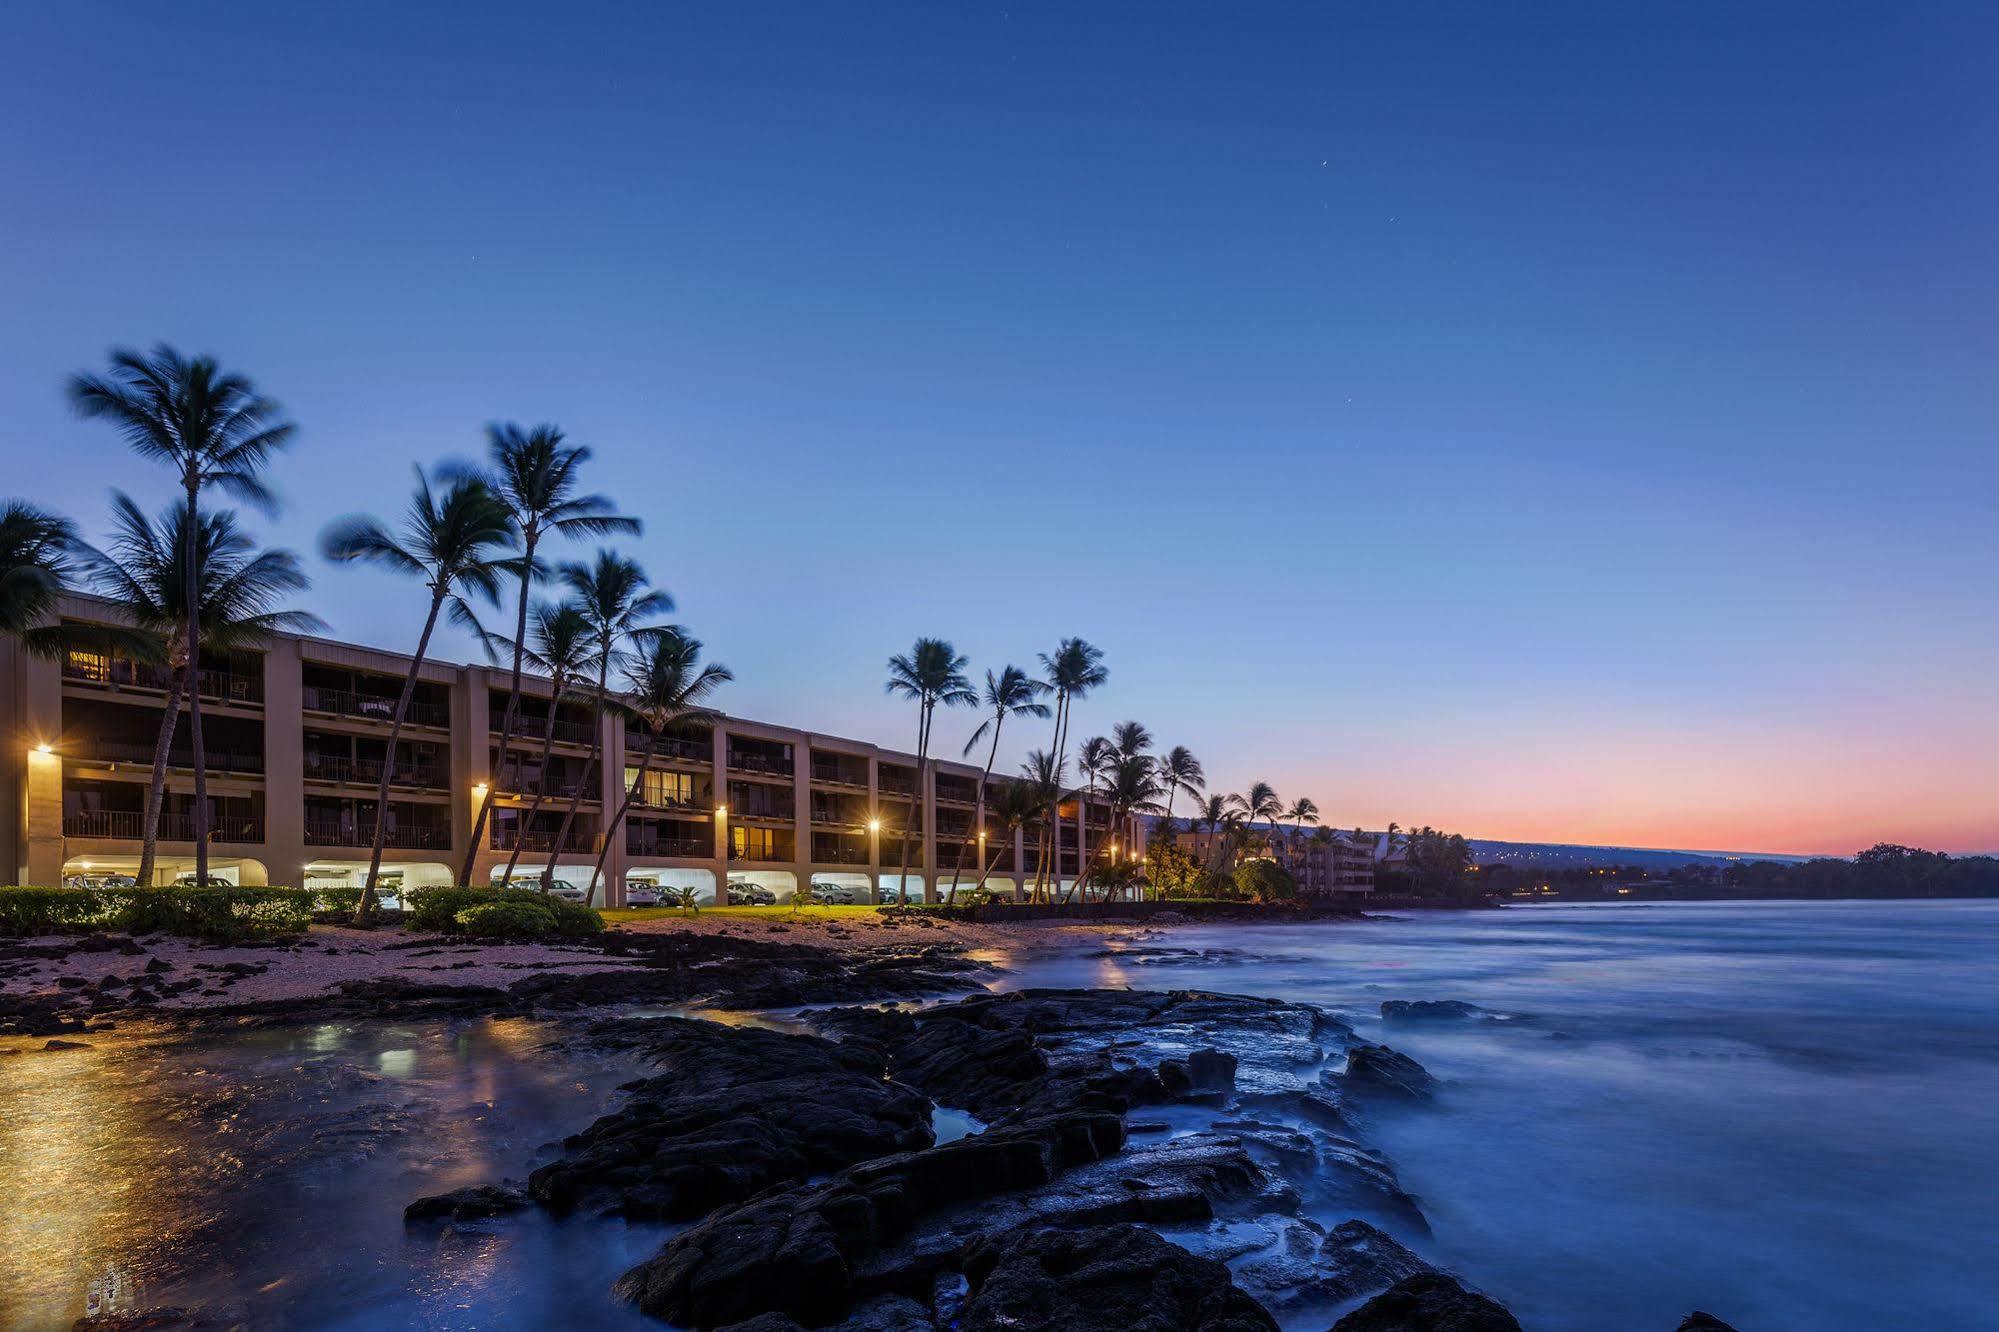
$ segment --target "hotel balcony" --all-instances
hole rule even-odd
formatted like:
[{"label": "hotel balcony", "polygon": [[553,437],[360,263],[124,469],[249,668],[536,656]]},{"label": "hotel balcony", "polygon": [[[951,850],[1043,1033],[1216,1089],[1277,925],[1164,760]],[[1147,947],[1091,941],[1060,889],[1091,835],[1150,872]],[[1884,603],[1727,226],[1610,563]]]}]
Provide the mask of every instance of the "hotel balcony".
[{"label": "hotel balcony", "polygon": [[[587,746],[592,743],[595,732],[594,723],[587,719],[557,714],[553,722],[553,732],[549,731],[550,721],[546,711],[535,713],[523,708],[517,716],[510,745],[534,743],[549,735],[558,743]],[[504,727],[504,706],[491,708],[489,712],[489,730],[497,735]]]},{"label": "hotel balcony", "polygon": [[870,861],[867,835],[851,836],[830,835],[814,833],[812,840],[812,862],[818,864],[836,864],[865,865]]},{"label": "hotel balcony", "polygon": [[864,789],[869,785],[865,761],[856,760],[849,762],[825,760],[815,755],[811,764],[810,778],[813,783]]},{"label": "hotel balcony", "polygon": [[[61,674],[66,681],[102,686],[111,691],[135,691],[164,696],[169,686],[169,673],[163,668],[107,654],[71,650],[62,661]],[[197,674],[199,697],[208,702],[259,708],[264,701],[262,674],[221,668],[202,668]]]},{"label": "hotel balcony", "polygon": [[[655,760],[683,763],[711,764],[713,759],[713,742],[672,736],[661,736],[650,744]],[[627,737],[627,759],[637,758],[647,750],[648,742],[643,734],[632,734]]]},{"label": "hotel balcony", "polygon": [[[62,819],[65,837],[90,838],[139,841],[142,836],[143,812],[138,810],[67,811]],[[264,839],[264,821],[261,815],[238,815],[218,814],[208,821],[211,841],[227,843],[261,843]],[[157,835],[160,841],[191,842],[195,837],[193,816],[188,813],[163,811],[158,822]]]},{"label": "hotel balcony", "polygon": [[668,857],[712,859],[715,853],[713,836],[672,835],[650,825],[641,823],[628,823],[626,830],[626,852],[630,855],[650,857]]},{"label": "hotel balcony", "polygon": [[[381,694],[348,689],[307,685],[302,687],[301,698],[303,710],[343,718],[389,724],[393,722],[399,694]],[[405,725],[447,730],[450,725],[449,703],[413,697],[405,715]]]},{"label": "hotel balcony", "polygon": [[[380,758],[363,758],[307,752],[304,756],[303,778],[307,781],[377,786],[381,780],[384,760]],[[427,762],[398,760],[390,777],[392,786],[439,790],[448,788],[448,774],[441,765]]]},{"label": "hotel balcony", "polygon": [[[135,741],[86,740],[75,743],[73,761],[78,764],[128,765],[150,770],[154,755],[154,745]],[[260,776],[266,771],[262,750],[248,751],[217,747],[211,744],[204,747],[204,764],[209,775]],[[169,751],[168,766],[171,771],[192,771],[193,765],[192,748],[176,748]]]},{"label": "hotel balcony", "polygon": [[[376,830],[375,823],[307,818],[305,825],[305,843],[316,846],[361,847],[372,846]],[[399,825],[388,828],[383,845],[388,848],[422,850],[445,850],[451,847],[450,827],[430,825]]]},{"label": "hotel balcony", "polygon": [[511,851],[517,848],[529,852],[591,852],[595,850],[594,835],[579,829],[572,829],[569,835],[558,845],[555,831],[538,829],[519,830],[512,827],[495,825],[491,830],[490,843],[491,849]]}]

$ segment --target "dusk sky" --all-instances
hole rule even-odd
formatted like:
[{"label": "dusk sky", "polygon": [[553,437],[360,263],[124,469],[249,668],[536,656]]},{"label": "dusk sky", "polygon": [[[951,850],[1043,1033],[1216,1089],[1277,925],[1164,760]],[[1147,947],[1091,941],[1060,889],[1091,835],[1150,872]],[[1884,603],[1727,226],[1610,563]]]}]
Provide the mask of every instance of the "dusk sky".
[{"label": "dusk sky", "polygon": [[[8,493],[56,506],[99,537],[114,484],[159,507],[170,480],[65,408],[63,381],[118,344],[213,352],[285,404],[303,433],[273,472],[285,506],[257,532],[307,553],[336,514],[401,511],[413,463],[477,455],[488,420],[553,421],[599,453],[591,481],[648,524],[633,548],[736,682],[718,700],[728,711],[908,747],[914,715],[882,694],[883,662],[920,634],[952,638],[982,673],[1082,634],[1106,650],[1112,685],[1077,708],[1079,737],[1133,717],[1198,754],[1223,790],[1263,778],[1344,826],[1397,822],[1516,839],[1844,854],[1884,838],[1958,851],[1999,849],[1999,109],[1999,5],[1976,4],[1148,4],[479,6],[9,6],[0,17],[0,440]],[[310,558],[314,607],[343,639],[407,649],[422,614],[419,586]],[[942,720],[939,747],[954,755],[975,718]],[[1045,731],[1015,732],[1006,765]]]}]

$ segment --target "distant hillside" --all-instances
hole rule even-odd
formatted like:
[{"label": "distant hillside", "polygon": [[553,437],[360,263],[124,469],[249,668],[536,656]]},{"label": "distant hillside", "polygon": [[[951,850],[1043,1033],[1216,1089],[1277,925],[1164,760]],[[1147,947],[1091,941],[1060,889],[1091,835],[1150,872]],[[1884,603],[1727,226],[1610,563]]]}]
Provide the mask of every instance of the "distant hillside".
[{"label": "distant hillside", "polygon": [[1723,866],[1744,861],[1765,861],[1800,864],[1808,857],[1768,853],[1682,850],[1510,842],[1485,839],[1470,839],[1474,862],[1482,864],[1496,863],[1546,869],[1602,867],[1637,867],[1664,871],[1691,865]]}]

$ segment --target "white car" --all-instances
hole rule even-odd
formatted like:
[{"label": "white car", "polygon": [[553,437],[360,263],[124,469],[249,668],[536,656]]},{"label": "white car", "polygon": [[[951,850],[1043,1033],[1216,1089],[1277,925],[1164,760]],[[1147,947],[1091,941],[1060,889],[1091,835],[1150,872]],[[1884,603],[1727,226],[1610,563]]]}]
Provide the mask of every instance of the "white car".
[{"label": "white car", "polygon": [[[585,890],[561,879],[553,879],[549,891],[550,895],[568,901],[582,903],[586,897]],[[541,881],[538,875],[524,878],[518,877],[509,881],[507,887],[511,889],[539,892],[541,888]]]},{"label": "white car", "polygon": [[625,906],[634,908],[655,907],[660,903],[661,895],[657,883],[643,882],[628,882],[625,895]]},{"label": "white car", "polygon": [[857,901],[855,889],[841,884],[821,881],[813,881],[810,886],[811,899],[821,904],[830,904],[852,905]]}]

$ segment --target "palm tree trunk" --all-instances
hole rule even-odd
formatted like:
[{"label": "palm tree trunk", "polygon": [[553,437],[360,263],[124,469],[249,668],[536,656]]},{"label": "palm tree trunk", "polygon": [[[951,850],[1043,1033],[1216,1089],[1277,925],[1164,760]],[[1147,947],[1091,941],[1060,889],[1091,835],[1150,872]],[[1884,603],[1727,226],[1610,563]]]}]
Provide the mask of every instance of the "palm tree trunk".
[{"label": "palm tree trunk", "polygon": [[611,846],[612,839],[622,825],[642,786],[656,752],[657,733],[651,733],[635,778],[630,788],[624,793],[615,815],[608,825],[586,892],[585,906],[593,905],[595,891]]},{"label": "palm tree trunk", "polygon": [[365,926],[370,923],[375,911],[377,882],[387,834],[389,791],[393,780],[397,745],[436,623],[450,588],[441,577],[434,589],[430,607],[408,672],[398,699],[386,745],[375,805],[375,826],[370,859],[362,896],[355,915],[355,924]]},{"label": "palm tree trunk", "polygon": [[909,810],[903,831],[898,890],[898,905],[907,906],[907,886],[910,852],[910,823],[920,824],[923,807],[922,802],[931,712],[931,705],[926,701],[920,705],[916,772]]},{"label": "palm tree trunk", "polygon": [[[984,803],[988,781],[995,762],[1004,714],[1003,710],[997,714],[988,758],[979,784],[976,817],[982,826],[984,821]],[[961,840],[953,867],[949,903],[953,906],[968,843]],[[981,874],[980,887],[982,887],[985,875]]]},{"label": "palm tree trunk", "polygon": [[980,875],[974,890],[974,896],[983,891],[988,878],[992,870],[996,865],[1001,852],[996,850],[989,855],[981,869]]},{"label": "palm tree trunk", "polygon": [[185,484],[188,508],[183,596],[185,601],[189,712],[194,788],[193,832],[195,841],[195,875],[197,886],[206,886],[208,875],[208,819],[205,753],[199,706],[200,640],[199,573],[198,477],[190,475]]},{"label": "palm tree trunk", "polygon": [[546,776],[551,756],[555,721],[555,704],[563,692],[563,681],[558,677],[553,682],[554,689],[550,701],[550,709],[545,725],[540,757],[541,780],[522,816],[513,847],[500,882],[503,887],[511,884],[524,847],[527,828],[533,816],[542,806],[547,784]]},{"label": "palm tree trunk", "polygon": [[507,752],[518,720],[532,564],[539,532],[524,533],[524,549],[510,679],[510,691],[497,746],[493,751],[492,770],[485,794],[479,805],[459,878],[460,885],[470,885],[476,859],[492,805],[497,794],[500,775],[504,769]]},{"label": "palm tree trunk", "polygon": [[134,882],[141,888],[152,887],[157,850],[159,820],[164,801],[166,776],[172,740],[178,721],[182,694],[188,680],[185,669],[171,672],[164,713],[155,746],[146,810],[143,818],[141,860]]},{"label": "palm tree trunk", "polygon": [[[603,702],[608,685],[608,672],[610,661],[610,645],[607,641],[601,660],[596,694],[593,704],[594,725],[590,750],[584,773],[584,780],[578,783],[556,834],[542,874],[542,891],[552,891],[555,859],[568,839],[581,805],[587,784],[595,774],[600,759],[602,744]],[[551,721],[554,714],[555,701],[551,699]],[[546,781],[546,770],[544,766],[544,785]]]}]

